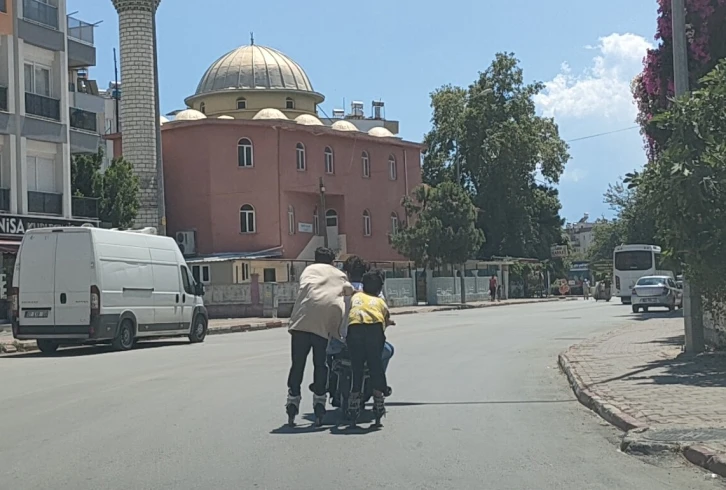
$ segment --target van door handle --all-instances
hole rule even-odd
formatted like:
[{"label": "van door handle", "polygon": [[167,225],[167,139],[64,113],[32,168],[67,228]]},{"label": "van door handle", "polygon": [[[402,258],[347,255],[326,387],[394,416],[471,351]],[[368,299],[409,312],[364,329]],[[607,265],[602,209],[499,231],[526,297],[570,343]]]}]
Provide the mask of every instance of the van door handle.
[{"label": "van door handle", "polygon": [[60,300],[61,304],[66,304],[67,299],[66,294],[67,293],[61,293],[60,296]]},{"label": "van door handle", "polygon": [[177,304],[179,301],[179,294],[176,294],[176,298],[175,300]]},{"label": "van door handle", "polygon": [[182,302],[185,303],[185,300],[186,296],[184,293],[182,296]]}]

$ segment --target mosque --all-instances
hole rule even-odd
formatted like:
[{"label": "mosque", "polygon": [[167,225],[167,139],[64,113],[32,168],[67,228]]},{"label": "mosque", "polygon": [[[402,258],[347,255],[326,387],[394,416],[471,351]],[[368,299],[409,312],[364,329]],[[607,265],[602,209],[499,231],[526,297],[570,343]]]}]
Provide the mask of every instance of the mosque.
[{"label": "mosque", "polygon": [[[209,259],[232,254],[300,260],[312,260],[314,249],[324,244],[344,254],[359,254],[376,261],[404,260],[390,245],[389,235],[396,233],[405,218],[400,200],[421,182],[421,144],[397,138],[398,123],[382,118],[383,102],[373,102],[370,116],[366,116],[362,102],[353,102],[349,113],[335,109],[330,118],[317,115],[324,96],[316,91],[302,67],[278,50],[253,43],[234,49],[213,62],[200,79],[196,92],[185,99],[187,109],[175,113],[172,120],[161,117],[161,133],[167,234],[176,238],[186,255]],[[121,152],[121,135],[115,135],[115,155]]]}]

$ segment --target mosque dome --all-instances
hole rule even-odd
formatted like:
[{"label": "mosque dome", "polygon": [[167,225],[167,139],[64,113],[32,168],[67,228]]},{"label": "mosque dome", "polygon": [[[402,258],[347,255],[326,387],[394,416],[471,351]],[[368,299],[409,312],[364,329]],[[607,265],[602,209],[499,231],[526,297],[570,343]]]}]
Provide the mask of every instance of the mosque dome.
[{"label": "mosque dome", "polygon": [[160,116],[159,119],[160,125],[162,125],[166,123],[170,122],[169,119],[163,116]]},{"label": "mosque dome", "polygon": [[276,49],[258,45],[252,44],[237,48],[227,53],[215,61],[207,70],[201,79],[195,92],[195,96],[229,90],[276,90],[298,92],[307,92],[317,95],[322,101],[323,97],[315,92],[307,75],[300,65]]},{"label": "mosque dome", "polygon": [[370,136],[379,137],[394,137],[394,134],[386,128],[384,127],[374,127],[369,130],[368,133]]},{"label": "mosque dome", "polygon": [[344,120],[334,122],[331,127],[336,130],[343,131],[358,131],[358,128],[353,124],[348,121]]},{"label": "mosque dome", "polygon": [[220,115],[222,116],[218,116],[217,119],[228,120],[233,120],[234,118],[234,117],[227,115]]},{"label": "mosque dome", "polygon": [[182,111],[177,114],[174,120],[177,121],[190,121],[197,120],[206,119],[206,115],[201,112],[194,109],[187,109]]},{"label": "mosque dome", "polygon": [[253,118],[253,120],[286,120],[288,119],[280,110],[272,108],[266,108],[259,111]]},{"label": "mosque dome", "polygon": [[316,117],[312,115],[308,114],[302,114],[294,119],[298,123],[296,124],[311,126],[323,126],[323,123]]}]

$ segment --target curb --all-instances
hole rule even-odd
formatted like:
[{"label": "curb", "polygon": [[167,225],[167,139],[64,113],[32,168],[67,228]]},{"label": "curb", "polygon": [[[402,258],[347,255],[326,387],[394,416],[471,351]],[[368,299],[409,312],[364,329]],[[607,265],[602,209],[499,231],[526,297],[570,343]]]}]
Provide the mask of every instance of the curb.
[{"label": "curb", "polygon": [[[474,305],[460,304],[437,307],[427,310],[414,310],[398,312],[391,312],[395,315],[424,314],[436,312],[475,309],[509,306],[528,304],[544,303],[558,301],[566,301],[575,300],[578,298],[555,297],[520,301],[516,303],[489,303],[478,305]],[[287,327],[287,320],[277,320],[263,323],[247,324],[241,324],[209,329],[208,335],[219,335],[249,332]],[[11,343],[0,343],[0,354],[34,352],[38,350],[36,343],[31,341],[25,342],[15,340]]]},{"label": "curb", "polygon": [[621,450],[625,451],[629,449],[633,452],[668,451],[680,452],[690,462],[722,477],[726,477],[726,459],[722,456],[705,446],[697,445],[690,446],[686,445],[673,445],[669,444],[655,445],[651,444],[642,447],[636,443],[628,442],[627,433],[631,431],[643,431],[648,429],[647,425],[640,422],[591,392],[578,375],[572,363],[565,352],[558,355],[558,364],[565,375],[576,397],[580,403],[597,414],[606,421],[626,433],[621,446]]}]

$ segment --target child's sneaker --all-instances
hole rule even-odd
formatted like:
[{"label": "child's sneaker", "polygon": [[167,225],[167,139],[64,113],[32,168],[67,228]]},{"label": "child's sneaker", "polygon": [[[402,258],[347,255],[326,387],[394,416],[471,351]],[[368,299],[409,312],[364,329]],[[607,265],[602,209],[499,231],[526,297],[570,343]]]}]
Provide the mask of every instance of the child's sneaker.
[{"label": "child's sneaker", "polygon": [[315,425],[319,427],[322,426],[324,417],[326,412],[327,394],[321,395],[313,395],[313,405],[315,417]]},{"label": "child's sneaker", "polygon": [[301,399],[301,396],[293,396],[288,393],[286,405],[286,412],[288,416],[288,425],[292,427],[295,425],[295,418],[299,412],[299,407]]}]

